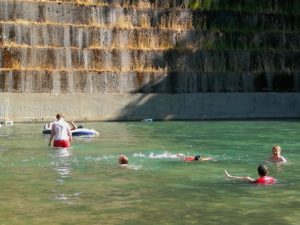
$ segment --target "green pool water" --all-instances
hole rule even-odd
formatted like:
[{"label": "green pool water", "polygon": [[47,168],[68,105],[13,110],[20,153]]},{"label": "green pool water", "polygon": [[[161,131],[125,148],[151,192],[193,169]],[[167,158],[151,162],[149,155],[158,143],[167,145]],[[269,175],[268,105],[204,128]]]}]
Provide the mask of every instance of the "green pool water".
[{"label": "green pool water", "polygon": [[[300,146],[299,139],[300,121],[206,121],[204,122],[161,122],[145,123],[141,122],[119,123],[82,123],[84,127],[93,128],[101,132],[100,136],[92,138],[75,138],[69,150],[55,150],[47,146],[48,136],[42,135],[42,124],[17,124],[0,127],[0,225],[37,224],[49,225],[59,224],[210,224],[300,224],[300,200],[299,196],[300,184]],[[271,146],[279,143],[283,150],[282,154],[288,159],[288,163],[281,165],[268,164],[271,175],[278,179],[278,184],[271,186],[260,186],[229,180],[224,177],[224,168],[234,175],[248,175],[257,178],[256,166],[270,156]],[[213,157],[213,161],[187,163],[172,157],[176,153],[191,155],[197,154]],[[129,158],[129,168],[122,168],[116,164],[119,154],[126,154]]]}]

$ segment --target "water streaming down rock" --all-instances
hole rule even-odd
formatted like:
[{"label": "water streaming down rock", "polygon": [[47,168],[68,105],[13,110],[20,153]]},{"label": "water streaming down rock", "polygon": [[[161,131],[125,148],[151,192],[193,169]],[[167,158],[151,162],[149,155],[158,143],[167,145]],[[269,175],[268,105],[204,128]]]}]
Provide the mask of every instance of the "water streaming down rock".
[{"label": "water streaming down rock", "polygon": [[300,48],[299,22],[300,14],[293,9],[300,4],[291,0],[290,6],[281,0],[271,4],[257,3],[262,5],[262,9],[256,10],[255,5],[248,5],[242,0],[235,0],[230,2],[201,0],[197,1],[202,7],[211,6],[200,10],[187,9],[194,1],[169,0],[143,1],[116,0],[111,1],[0,1],[0,92],[7,93],[80,94],[98,94],[155,93],[177,94],[192,93],[226,93],[239,92],[243,93],[268,92],[299,92]]}]

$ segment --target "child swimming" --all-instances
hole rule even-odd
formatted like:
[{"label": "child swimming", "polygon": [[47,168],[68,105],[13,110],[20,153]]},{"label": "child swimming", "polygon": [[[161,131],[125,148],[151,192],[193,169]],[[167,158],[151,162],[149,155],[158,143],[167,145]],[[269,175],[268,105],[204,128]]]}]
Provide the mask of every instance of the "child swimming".
[{"label": "child swimming", "polygon": [[142,168],[142,166],[140,165],[136,165],[130,164],[132,165],[127,164],[129,163],[128,157],[127,156],[122,154],[123,155],[120,155],[118,159],[118,163],[120,167],[132,170],[138,170]]},{"label": "child swimming", "polygon": [[122,165],[127,165],[128,163],[128,157],[124,155],[120,155],[119,159],[118,160],[119,164]]},{"label": "child swimming", "polygon": [[277,146],[273,146],[272,149],[272,156],[269,157],[267,161],[273,163],[284,163],[288,161],[282,156],[281,155],[281,148],[278,144]]},{"label": "child swimming", "polygon": [[208,157],[201,157],[200,155],[190,156],[186,156],[182,154],[178,153],[177,156],[180,159],[187,162],[198,161],[204,161],[211,160],[214,158]]},{"label": "child swimming", "polygon": [[228,173],[226,169],[225,171],[225,175],[229,178],[231,178],[244,181],[248,181],[249,183],[265,185],[271,185],[277,183],[277,180],[274,178],[270,176],[267,176],[269,172],[267,167],[264,165],[259,165],[257,169],[259,176],[259,178],[255,179],[252,178],[248,176],[233,176]]}]

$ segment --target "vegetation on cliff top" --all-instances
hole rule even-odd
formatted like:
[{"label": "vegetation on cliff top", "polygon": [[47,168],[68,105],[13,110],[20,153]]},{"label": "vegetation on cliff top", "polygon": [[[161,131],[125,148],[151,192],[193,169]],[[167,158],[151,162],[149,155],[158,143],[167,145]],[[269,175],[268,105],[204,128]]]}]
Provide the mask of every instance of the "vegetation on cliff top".
[{"label": "vegetation on cliff top", "polygon": [[257,0],[250,0],[252,1],[246,0],[190,0],[188,6],[190,9],[199,10],[228,10],[245,12],[266,13],[275,13],[293,15],[300,15],[300,0],[263,0],[265,1]]}]

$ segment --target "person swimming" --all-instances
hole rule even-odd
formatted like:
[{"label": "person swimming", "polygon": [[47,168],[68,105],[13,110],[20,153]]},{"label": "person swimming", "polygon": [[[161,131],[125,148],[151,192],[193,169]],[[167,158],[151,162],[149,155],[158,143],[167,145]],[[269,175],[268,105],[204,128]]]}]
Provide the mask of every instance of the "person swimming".
[{"label": "person swimming", "polygon": [[187,162],[198,161],[204,161],[211,160],[214,158],[208,157],[201,157],[200,155],[190,156],[186,156],[182,154],[177,154],[177,157],[182,160]]},{"label": "person swimming", "polygon": [[187,161],[197,161],[201,160],[201,156],[199,155],[195,155],[197,156],[187,156],[182,160]]},{"label": "person swimming", "polygon": [[122,154],[122,156],[121,154],[118,160],[119,164],[122,165],[127,165],[128,163],[128,157]]},{"label": "person swimming", "polygon": [[252,178],[248,176],[233,176],[228,173],[226,169],[225,169],[224,173],[225,172],[226,177],[236,179],[236,180],[247,181],[250,183],[256,184],[267,185],[271,185],[277,183],[277,180],[274,178],[270,176],[268,176],[269,172],[267,166],[263,165],[259,165],[257,169],[258,175],[259,173],[259,178],[255,179]]},{"label": "person swimming", "polygon": [[273,146],[272,149],[272,155],[268,158],[267,162],[276,163],[284,163],[288,161],[281,155],[281,148],[278,144],[277,146]]}]

